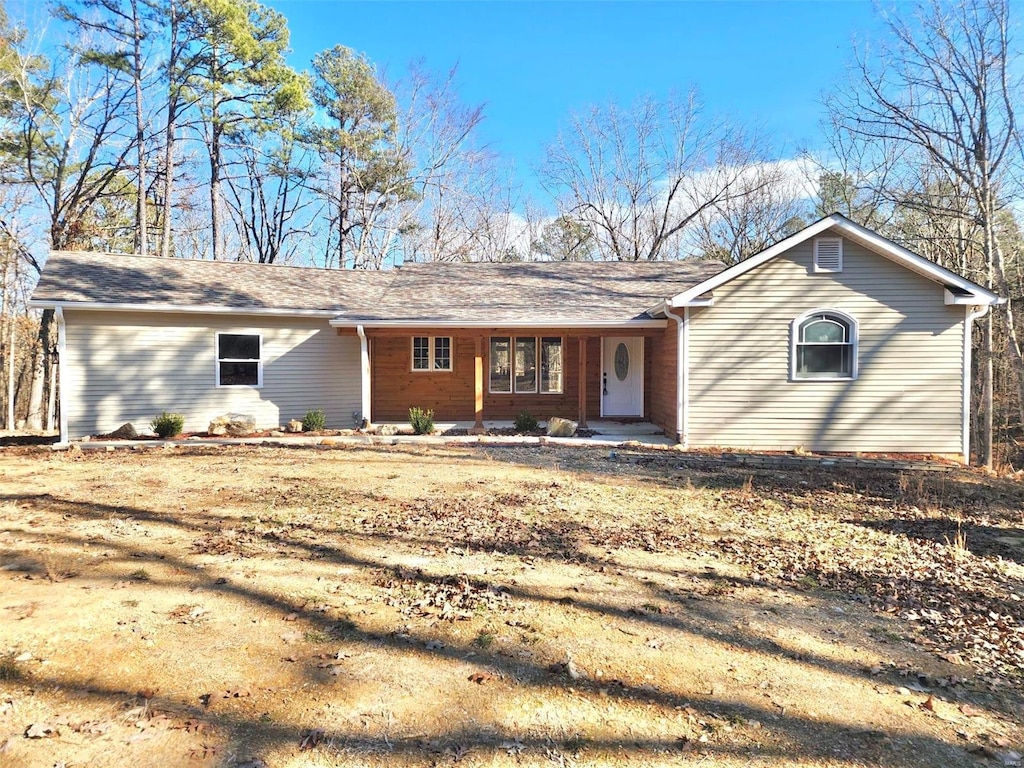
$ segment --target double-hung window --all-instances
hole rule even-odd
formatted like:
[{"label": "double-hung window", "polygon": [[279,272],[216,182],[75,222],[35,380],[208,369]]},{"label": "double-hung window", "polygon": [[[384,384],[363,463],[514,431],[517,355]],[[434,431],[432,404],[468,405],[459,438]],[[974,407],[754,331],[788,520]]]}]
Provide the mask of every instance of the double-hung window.
[{"label": "double-hung window", "polygon": [[494,337],[490,338],[489,361],[489,392],[494,393],[514,393],[519,394],[534,393],[549,394],[562,393],[564,384],[563,346],[561,337],[544,337],[518,336],[514,337]]},{"label": "double-hung window", "polygon": [[262,386],[262,346],[260,334],[218,333],[216,335],[217,361],[217,386]]},{"label": "double-hung window", "polygon": [[850,316],[835,310],[816,310],[794,319],[792,328],[793,344],[791,354],[791,378],[809,380],[857,379],[857,321]]},{"label": "double-hung window", "polygon": [[438,337],[418,336],[412,338],[412,371],[452,371],[452,337]]}]

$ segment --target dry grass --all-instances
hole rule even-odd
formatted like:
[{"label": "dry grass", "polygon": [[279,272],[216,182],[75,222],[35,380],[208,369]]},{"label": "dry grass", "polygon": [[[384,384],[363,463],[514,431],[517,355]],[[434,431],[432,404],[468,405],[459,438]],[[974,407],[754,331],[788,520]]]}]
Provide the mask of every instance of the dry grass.
[{"label": "dry grass", "polygon": [[[1024,552],[1020,487],[965,473],[950,478],[878,473],[694,472],[677,468],[670,452],[539,449],[204,449],[81,455],[9,450],[0,461],[0,765],[47,765],[344,766],[467,765],[966,766],[1004,758],[1021,749],[1022,657],[1008,641],[1019,618]],[[995,611],[1003,625],[954,632],[939,597],[956,592],[964,617]],[[969,645],[983,628],[996,651]]]}]

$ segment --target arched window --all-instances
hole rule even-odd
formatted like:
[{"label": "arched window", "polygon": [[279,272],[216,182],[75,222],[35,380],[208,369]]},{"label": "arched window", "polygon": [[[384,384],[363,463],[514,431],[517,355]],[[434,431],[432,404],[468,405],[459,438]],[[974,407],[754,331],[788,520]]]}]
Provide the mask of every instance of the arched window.
[{"label": "arched window", "polygon": [[835,310],[824,309],[805,313],[792,322],[791,379],[816,380],[855,379],[857,375],[857,321],[850,316]]}]

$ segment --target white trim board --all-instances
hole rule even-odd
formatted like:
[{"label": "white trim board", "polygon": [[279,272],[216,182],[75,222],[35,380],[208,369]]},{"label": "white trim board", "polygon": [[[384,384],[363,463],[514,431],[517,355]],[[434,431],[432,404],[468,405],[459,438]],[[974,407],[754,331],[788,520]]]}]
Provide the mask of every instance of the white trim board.
[{"label": "white trim board", "polygon": [[215,305],[186,305],[121,303],[30,301],[29,307],[35,309],[51,309],[97,311],[170,313],[207,314],[223,314],[249,316],[313,317],[334,318],[339,314],[336,310],[317,310],[270,308],[238,308]]},{"label": "white trim board", "polygon": [[329,324],[335,327],[391,328],[427,329],[436,328],[541,329],[617,329],[627,330],[635,328],[666,328],[667,319],[645,319],[622,321],[572,321],[560,320],[503,322],[492,320],[379,320],[373,321],[351,320],[335,317]]},{"label": "white trim board", "polygon": [[797,245],[828,231],[833,231],[937,283],[958,288],[970,294],[969,301],[974,305],[1000,304],[1004,301],[994,293],[882,237],[839,214],[835,213],[820,220],[760,253],[730,267],[670,299],[667,305],[674,308],[691,305],[703,295],[773,259]]}]

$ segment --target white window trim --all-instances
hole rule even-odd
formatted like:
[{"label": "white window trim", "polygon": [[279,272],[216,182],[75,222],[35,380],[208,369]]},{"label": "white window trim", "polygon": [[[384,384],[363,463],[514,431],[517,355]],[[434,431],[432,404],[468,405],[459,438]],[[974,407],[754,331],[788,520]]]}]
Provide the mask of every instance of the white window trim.
[{"label": "white window trim", "polygon": [[[859,375],[859,324],[857,319],[845,312],[832,308],[817,308],[803,313],[791,321],[790,332],[789,381],[794,383],[813,382],[846,382],[858,379]],[[797,376],[797,351],[800,325],[810,317],[819,314],[833,315],[842,319],[849,324],[851,337],[851,375],[846,377],[805,377]]]},{"label": "white window trim", "polygon": [[[567,374],[566,365],[566,358],[567,344],[564,336],[557,335],[537,336],[537,380],[538,394],[547,396],[554,395],[564,395]],[[543,344],[544,339],[559,339],[561,358],[561,388],[558,390],[545,391],[541,389],[541,379]]]},{"label": "white window trim", "polygon": [[[560,335],[540,335],[536,336],[511,334],[507,336],[489,336],[487,348],[488,354],[487,366],[488,394],[505,395],[513,396],[518,395],[560,396],[565,394],[565,385],[567,373],[565,356],[567,347],[565,337]],[[562,389],[558,391],[541,391],[541,362],[542,343],[544,339],[555,339],[559,339],[562,352]],[[515,342],[517,338],[526,339],[535,338],[535,388],[531,390],[516,390],[515,385]],[[496,339],[500,340],[509,339],[509,390],[493,390],[491,372],[491,342]]]},{"label": "white window trim", "polygon": [[[512,380],[512,394],[539,394],[539,386],[540,370],[539,366],[540,348],[540,337],[524,335],[526,336],[511,336],[512,342],[510,373]],[[534,384],[532,389],[526,390],[521,390],[517,388],[516,381],[516,371],[515,367],[516,359],[516,343],[519,339],[528,340],[532,339],[534,343]]]},{"label": "white window trim", "polygon": [[[488,337],[488,354],[487,367],[488,389],[488,394],[509,395],[514,395],[514,336],[508,336],[492,336]],[[503,340],[507,339],[509,343],[509,374],[508,378],[509,386],[509,390],[493,390],[492,386],[493,380],[491,368],[492,364],[492,347],[494,340]]]},{"label": "white window trim", "polygon": [[[262,388],[264,364],[262,344],[263,340],[262,333],[239,331],[217,331],[215,335],[215,380],[217,388],[250,388],[257,389]],[[231,358],[219,358],[219,340],[222,335],[249,336],[256,336],[259,344],[259,358],[255,361],[257,365],[257,381],[256,385],[248,384],[222,384],[220,380],[220,362],[243,362],[252,363],[253,359]]]},{"label": "white window trim", "polygon": [[[418,335],[410,338],[410,372],[421,374],[434,373],[452,373],[454,366],[454,356],[455,350],[453,337],[449,336],[422,336]],[[449,364],[447,368],[435,368],[435,354],[436,350],[435,341],[438,338],[444,338],[448,339],[449,351]],[[415,339],[424,338],[428,339],[428,349],[429,355],[428,364],[428,368],[415,368]]]},{"label": "white window trim", "polygon": [[[843,270],[843,261],[844,255],[843,238],[839,237],[819,237],[814,239],[813,244],[813,272],[826,274],[831,273],[841,273]],[[819,244],[824,242],[835,243],[838,245],[838,268],[834,269],[826,268],[820,266],[818,252],[819,248]]]}]

